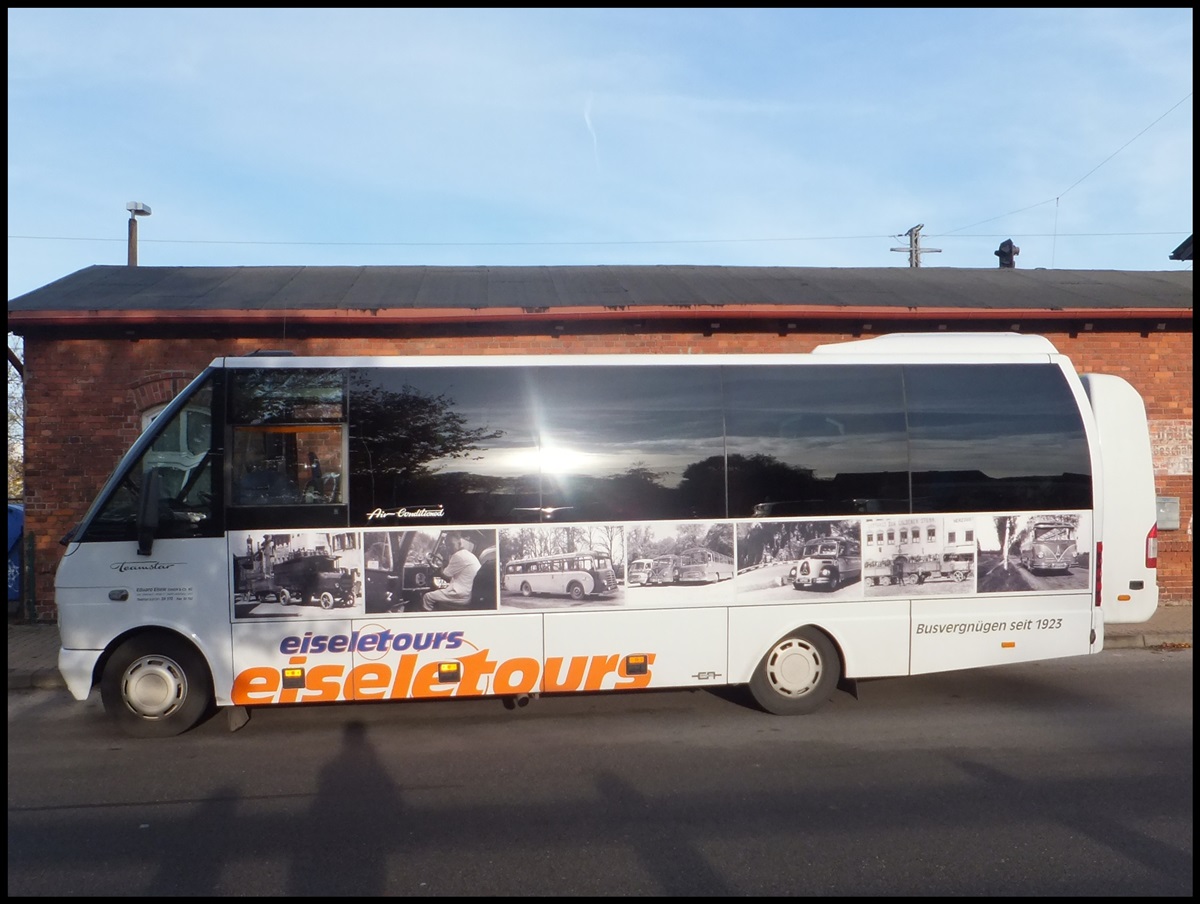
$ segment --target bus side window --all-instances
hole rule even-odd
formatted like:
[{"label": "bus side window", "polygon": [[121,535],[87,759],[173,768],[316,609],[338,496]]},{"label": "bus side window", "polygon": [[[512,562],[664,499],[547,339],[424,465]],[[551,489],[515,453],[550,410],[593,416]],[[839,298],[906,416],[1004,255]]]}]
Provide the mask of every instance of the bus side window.
[{"label": "bus side window", "polygon": [[866,512],[904,513],[909,511],[908,476],[903,466],[907,459],[907,438],[901,369],[892,365],[804,367],[727,365],[722,367],[730,516],[771,515],[775,516],[854,514]]},{"label": "bus side window", "polygon": [[909,421],[910,461],[914,513],[953,511],[1083,509],[1092,507],[1090,452],[1080,411],[1064,374],[1054,364],[933,365],[904,365],[905,387]]},{"label": "bus side window", "polygon": [[[230,377],[228,455],[230,526],[236,527],[253,520],[261,507],[330,505],[343,502],[346,440],[345,371],[336,368],[291,371],[251,370],[234,372]],[[288,517],[319,518],[317,511],[305,516],[298,512]]]}]

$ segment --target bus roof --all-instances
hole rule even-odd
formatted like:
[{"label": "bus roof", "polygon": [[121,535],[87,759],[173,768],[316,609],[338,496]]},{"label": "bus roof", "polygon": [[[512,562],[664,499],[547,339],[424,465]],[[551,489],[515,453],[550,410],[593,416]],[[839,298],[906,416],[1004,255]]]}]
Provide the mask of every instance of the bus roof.
[{"label": "bus roof", "polygon": [[907,354],[911,353],[945,355],[974,354],[1058,354],[1056,347],[1045,336],[1003,332],[979,333],[955,332],[936,332],[932,333],[899,333],[837,343],[822,344],[813,349],[813,355],[858,355]]},{"label": "bus roof", "polygon": [[608,554],[601,551],[589,549],[535,556],[520,557],[509,560],[508,564],[519,563],[528,563],[532,562],[545,561],[582,556],[594,556],[607,557]]}]

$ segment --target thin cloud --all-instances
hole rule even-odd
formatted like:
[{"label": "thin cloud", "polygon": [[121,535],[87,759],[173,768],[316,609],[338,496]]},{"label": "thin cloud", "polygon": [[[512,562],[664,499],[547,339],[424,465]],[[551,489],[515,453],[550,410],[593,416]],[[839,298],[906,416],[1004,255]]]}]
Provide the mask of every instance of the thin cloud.
[{"label": "thin cloud", "polygon": [[[415,9],[376,10],[32,9],[9,10],[9,235],[59,239],[9,239],[10,298],[95,263],[123,264],[127,200],[141,200],[155,211],[139,225],[143,265],[392,264],[464,265],[629,263],[895,267],[907,264],[892,237],[921,222],[933,248],[923,266],[994,267],[997,243],[1011,237],[1021,248],[1019,268],[1180,270],[1167,256],[1192,230],[1192,100],[1137,134],[1192,89],[1191,9],[1020,10],[863,10]],[[221,241],[306,242],[304,246],[198,244]],[[599,156],[598,126],[605,128],[605,156]],[[68,243],[66,236],[111,240]]]},{"label": "thin cloud", "polygon": [[600,168],[597,136],[591,120],[591,113],[593,97],[590,93],[585,103],[584,112],[584,121],[592,140],[595,161],[597,172]]}]

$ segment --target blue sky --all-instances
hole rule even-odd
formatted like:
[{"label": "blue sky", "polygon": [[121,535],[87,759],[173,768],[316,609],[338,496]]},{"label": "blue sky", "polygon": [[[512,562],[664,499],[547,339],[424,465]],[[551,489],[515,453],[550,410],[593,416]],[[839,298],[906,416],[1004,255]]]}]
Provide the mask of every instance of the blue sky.
[{"label": "blue sky", "polygon": [[925,267],[995,268],[998,243],[1009,237],[1021,248],[1017,268],[1167,270],[1191,268],[1167,257],[1192,231],[1193,15],[1191,9],[703,10],[8,9],[9,298],[88,266],[126,263],[126,201],[142,201],[154,211],[139,223],[141,265],[485,265],[684,264],[905,267],[905,230],[922,223]]}]

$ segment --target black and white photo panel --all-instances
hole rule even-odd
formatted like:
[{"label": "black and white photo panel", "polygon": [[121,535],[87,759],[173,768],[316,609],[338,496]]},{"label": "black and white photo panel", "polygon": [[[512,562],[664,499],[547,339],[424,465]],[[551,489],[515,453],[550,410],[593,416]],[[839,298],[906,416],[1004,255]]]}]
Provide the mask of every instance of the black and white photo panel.
[{"label": "black and white photo panel", "polygon": [[809,603],[856,599],[862,596],[862,558],[859,519],[806,519],[802,520],[767,520],[739,524],[737,532],[737,598],[740,605],[763,603]]},{"label": "black and white photo panel", "polygon": [[315,531],[259,532],[246,531],[230,533],[233,613],[235,619],[278,617],[341,617],[364,614],[363,558],[360,531]]},{"label": "black and white photo panel", "polygon": [[623,525],[533,525],[501,529],[499,537],[500,607],[527,610],[546,610],[622,606],[625,602],[625,584],[621,581],[626,569],[626,558]]}]

